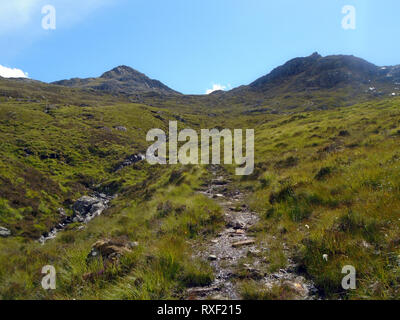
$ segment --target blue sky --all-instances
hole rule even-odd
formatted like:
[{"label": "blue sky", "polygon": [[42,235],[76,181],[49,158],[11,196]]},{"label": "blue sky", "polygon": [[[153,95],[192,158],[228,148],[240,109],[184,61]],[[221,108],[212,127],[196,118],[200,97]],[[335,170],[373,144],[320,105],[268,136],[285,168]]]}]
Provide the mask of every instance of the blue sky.
[{"label": "blue sky", "polygon": [[[400,1],[394,0],[175,0],[0,0],[0,75],[2,68],[17,68],[29,74],[30,78],[48,82],[67,78],[99,76],[105,71],[122,64],[128,65],[164,83],[174,89],[184,93],[203,94],[214,85],[229,88],[249,83],[291,58],[308,55],[316,51],[323,55],[336,54],[354,54],[378,65],[400,64],[399,17]],[[57,22],[55,30],[43,30],[41,7],[49,4],[56,8]],[[344,30],[341,25],[343,5],[353,5],[356,9],[356,30]]]}]

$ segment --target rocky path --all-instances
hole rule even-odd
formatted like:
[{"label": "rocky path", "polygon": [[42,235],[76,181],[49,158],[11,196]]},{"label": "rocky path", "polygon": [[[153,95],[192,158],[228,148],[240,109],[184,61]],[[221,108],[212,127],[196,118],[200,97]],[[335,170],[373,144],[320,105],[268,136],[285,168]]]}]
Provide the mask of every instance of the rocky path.
[{"label": "rocky path", "polygon": [[[261,271],[264,260],[262,253],[266,251],[265,247],[257,243],[251,232],[251,227],[255,225],[259,220],[257,213],[251,211],[244,203],[245,194],[238,190],[232,190],[230,181],[217,166],[212,166],[211,171],[214,177],[207,189],[200,192],[208,197],[216,200],[222,206],[225,222],[225,228],[204,248],[195,248],[198,256],[209,261],[215,273],[215,281],[207,287],[199,287],[187,289],[187,299],[198,299],[237,300],[241,298],[236,282],[241,277],[238,273],[238,268],[243,268],[246,276],[259,282],[265,288],[271,288],[275,285],[284,285],[294,292],[297,299],[314,299],[316,290],[312,283],[306,281],[305,278],[296,274],[293,262],[288,258],[288,267],[272,274],[266,274]],[[251,263],[241,263],[241,259],[248,258]]]}]

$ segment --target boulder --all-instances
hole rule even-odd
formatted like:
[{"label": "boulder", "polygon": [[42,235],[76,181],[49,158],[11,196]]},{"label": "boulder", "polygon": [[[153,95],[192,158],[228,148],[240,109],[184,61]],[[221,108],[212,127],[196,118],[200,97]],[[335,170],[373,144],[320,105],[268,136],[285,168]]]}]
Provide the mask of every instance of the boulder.
[{"label": "boulder", "polygon": [[227,227],[235,229],[235,230],[240,229],[245,229],[246,225],[246,223],[245,222],[238,219],[235,219],[235,220],[228,222]]},{"label": "boulder", "polygon": [[121,256],[132,251],[133,248],[138,246],[138,242],[130,242],[126,240],[116,239],[104,239],[100,240],[93,244],[92,248],[87,258],[89,261],[94,258],[102,257],[104,263],[118,263]]},{"label": "boulder", "polygon": [[115,126],[114,128],[119,131],[126,132],[127,130],[127,128],[123,126]]},{"label": "boulder", "polygon": [[74,203],[73,208],[74,211],[77,215],[84,216],[91,212],[93,205],[98,204],[102,200],[94,197],[84,196],[78,200]]},{"label": "boulder", "polygon": [[0,227],[0,236],[3,237],[9,237],[11,235],[11,231],[9,229],[2,227]]}]

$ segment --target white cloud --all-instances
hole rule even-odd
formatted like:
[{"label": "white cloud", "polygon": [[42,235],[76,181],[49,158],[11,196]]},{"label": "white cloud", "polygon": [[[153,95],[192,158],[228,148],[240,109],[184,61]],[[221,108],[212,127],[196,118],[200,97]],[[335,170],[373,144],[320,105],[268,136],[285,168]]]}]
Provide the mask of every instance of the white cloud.
[{"label": "white cloud", "polygon": [[21,69],[4,67],[5,66],[0,65],[0,77],[7,78],[28,78],[28,73],[22,71]]},{"label": "white cloud", "polygon": [[209,94],[215,91],[223,90],[227,89],[227,86],[226,86],[219,84],[213,84],[212,89],[208,89],[206,90],[206,94]]}]

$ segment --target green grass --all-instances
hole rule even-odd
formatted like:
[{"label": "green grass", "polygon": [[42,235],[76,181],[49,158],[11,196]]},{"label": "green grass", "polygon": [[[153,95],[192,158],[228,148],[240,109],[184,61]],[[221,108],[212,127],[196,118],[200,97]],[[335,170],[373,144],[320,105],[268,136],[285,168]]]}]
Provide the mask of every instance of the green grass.
[{"label": "green grass", "polygon": [[[249,201],[253,209],[257,210],[263,218],[258,227],[260,238],[275,236],[278,243],[283,241],[289,245],[294,259],[307,277],[314,281],[323,296],[330,298],[348,298],[353,299],[382,298],[390,299],[398,298],[398,250],[400,221],[398,216],[400,203],[399,190],[399,154],[397,148],[399,141],[396,134],[400,121],[398,109],[399,100],[395,99],[375,104],[365,103],[346,108],[310,113],[302,113],[303,117],[287,122],[280,120],[279,127],[272,122],[262,126],[256,132],[256,145],[257,169],[253,181],[256,190],[250,197]],[[355,265],[357,273],[357,289],[348,291],[342,290],[341,279],[345,276],[340,272],[345,265]],[[321,257],[328,254],[328,262]],[[345,129],[350,134],[342,134]]]},{"label": "green grass", "polygon": [[[1,81],[0,88],[0,225],[10,229],[14,236],[0,239],[0,298],[8,299],[174,299],[182,297],[187,287],[210,284],[213,277],[209,264],[193,259],[192,243],[203,244],[223,226],[220,207],[214,202],[195,192],[209,176],[204,166],[150,166],[143,162],[115,172],[116,166],[127,156],[140,152],[144,153],[148,145],[145,139],[148,130],[154,128],[168,129],[168,120],[178,120],[180,128],[255,128],[256,167],[253,175],[248,177],[232,177],[234,185],[248,192],[247,204],[260,215],[260,222],[252,231],[258,242],[267,244],[267,250],[261,252],[266,272],[274,272],[288,264],[283,242],[287,247],[289,256],[298,264],[298,271],[314,282],[323,297],[333,299],[399,299],[400,213],[400,154],[398,147],[400,140],[400,102],[399,98],[377,99],[362,94],[349,99],[345,88],[336,91],[286,94],[282,91],[271,97],[259,97],[248,91],[242,96],[211,97],[181,96],[173,97],[143,96],[143,103],[131,103],[127,97],[100,95],[76,89]],[[71,204],[84,194],[90,194],[95,190],[119,194],[105,213],[79,232],[74,225],[43,246],[33,241],[59,221],[57,208],[64,207],[72,215]],[[101,263],[88,264],[86,258],[93,244],[99,239],[120,237],[139,242],[139,247],[123,257],[117,266],[104,270]],[[270,289],[257,286],[249,280],[241,280],[242,296],[249,299],[291,299],[291,293],[283,287]],[[41,268],[52,263],[58,271],[57,290],[49,293],[40,288]],[[346,291],[341,288],[342,270],[343,265],[354,265],[357,272],[357,290]],[[99,275],[88,281],[83,278],[89,273]],[[127,127],[127,132],[116,130],[117,125]],[[233,174],[234,166],[226,166],[226,171]],[[328,262],[322,258],[326,253]]]},{"label": "green grass", "polygon": [[[157,194],[150,200],[141,199],[140,194],[145,194],[147,190],[141,190],[131,202],[119,198],[107,214],[92,221],[84,231],[71,230],[62,232],[54,241],[50,241],[43,245],[33,242],[18,242],[11,238],[1,242],[0,259],[1,270],[0,277],[0,296],[5,299],[40,299],[44,298],[65,299],[171,299],[184,293],[184,288],[208,284],[212,281],[213,275],[209,266],[192,258],[189,240],[201,239],[218,229],[222,220],[220,208],[211,200],[196,194],[194,190],[198,185],[192,185],[190,179],[200,174],[201,169],[193,167],[190,171],[185,172],[185,178],[179,186],[167,184],[157,188]],[[119,265],[102,272],[103,267],[102,263],[88,263],[87,258],[92,244],[99,239],[124,237],[132,241],[139,241],[139,246],[133,252],[123,257]],[[54,265],[57,271],[57,289],[54,293],[45,291],[40,287],[41,276],[40,271],[43,266],[49,264]],[[172,208],[167,214],[160,216],[158,209],[159,203],[168,201],[172,202]],[[170,177],[171,171],[162,174],[147,185],[145,189],[150,189],[152,185]],[[85,281],[84,276],[88,273],[101,274],[90,281]]]},{"label": "green grass", "polygon": [[292,288],[286,284],[278,284],[274,285],[270,288],[262,287],[259,282],[251,280],[244,282],[239,285],[242,299],[247,300],[292,300],[296,298],[296,294]]}]

